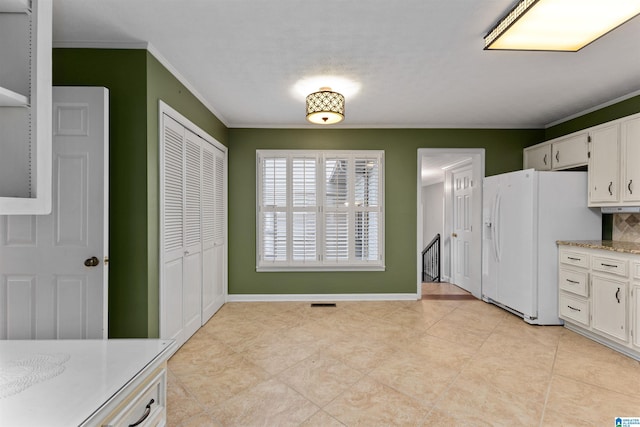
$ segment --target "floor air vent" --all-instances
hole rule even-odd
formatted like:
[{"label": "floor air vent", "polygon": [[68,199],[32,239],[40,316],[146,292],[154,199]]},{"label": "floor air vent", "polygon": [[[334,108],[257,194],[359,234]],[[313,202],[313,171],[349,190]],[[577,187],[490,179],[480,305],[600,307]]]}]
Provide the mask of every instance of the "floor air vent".
[{"label": "floor air vent", "polygon": [[336,303],[311,303],[311,307],[336,307]]}]

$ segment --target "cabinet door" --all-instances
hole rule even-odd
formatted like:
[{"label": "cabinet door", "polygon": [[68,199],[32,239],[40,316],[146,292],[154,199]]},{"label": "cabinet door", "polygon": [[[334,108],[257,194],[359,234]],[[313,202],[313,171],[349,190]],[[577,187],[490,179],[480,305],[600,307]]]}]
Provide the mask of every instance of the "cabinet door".
[{"label": "cabinet door", "polygon": [[616,338],[622,341],[628,342],[627,323],[627,284],[628,283],[593,274],[592,279],[592,302],[593,306],[592,311],[592,324],[593,328],[608,335]]},{"label": "cabinet door", "polygon": [[633,316],[632,321],[633,322],[632,327],[633,343],[635,346],[640,348],[640,284],[634,282],[632,290],[632,299],[631,312]]},{"label": "cabinet door", "polygon": [[622,195],[622,200],[626,202],[640,202],[640,168],[637,167],[640,160],[640,116],[636,118],[622,122],[621,127],[622,155],[623,168]]},{"label": "cabinet door", "polygon": [[523,169],[528,169],[532,168],[536,170],[551,170],[551,144],[542,144],[544,145],[539,145],[525,149],[523,153]]},{"label": "cabinet door", "polygon": [[566,138],[562,139],[552,143],[552,169],[557,170],[586,165],[588,162],[588,151],[587,142],[588,140],[586,132]]},{"label": "cabinet door", "polygon": [[618,182],[619,170],[619,124],[599,128],[591,132],[590,153],[588,172],[589,190],[589,206],[600,206],[617,202],[619,198]]}]

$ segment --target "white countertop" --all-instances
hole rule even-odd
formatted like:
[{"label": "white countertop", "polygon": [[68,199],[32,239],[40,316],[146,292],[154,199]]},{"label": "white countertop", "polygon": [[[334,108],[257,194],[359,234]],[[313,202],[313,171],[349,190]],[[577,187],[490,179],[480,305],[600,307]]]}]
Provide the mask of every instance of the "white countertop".
[{"label": "white countertop", "polygon": [[0,427],[32,427],[36,426],[67,427],[80,425],[147,366],[161,363],[173,354],[173,340],[141,339],[122,339],[118,340],[18,340],[0,341]]}]

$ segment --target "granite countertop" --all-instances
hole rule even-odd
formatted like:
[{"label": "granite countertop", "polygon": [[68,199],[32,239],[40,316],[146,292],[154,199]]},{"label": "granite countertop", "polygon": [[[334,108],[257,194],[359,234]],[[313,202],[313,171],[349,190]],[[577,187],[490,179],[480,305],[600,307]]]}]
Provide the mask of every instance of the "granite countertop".
[{"label": "granite countertop", "polygon": [[617,252],[635,254],[640,254],[640,243],[632,242],[603,240],[585,240],[581,241],[557,241],[557,245],[563,245],[594,249],[599,249]]}]

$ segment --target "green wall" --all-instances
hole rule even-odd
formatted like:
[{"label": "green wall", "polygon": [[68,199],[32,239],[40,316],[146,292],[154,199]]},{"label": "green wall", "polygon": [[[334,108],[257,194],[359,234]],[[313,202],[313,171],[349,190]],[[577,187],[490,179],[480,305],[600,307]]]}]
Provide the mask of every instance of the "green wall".
[{"label": "green wall", "polygon": [[571,133],[630,115],[640,112],[640,95],[638,95],[578,117],[558,124],[548,128],[545,131],[545,140],[549,140]]},{"label": "green wall", "polygon": [[[522,168],[522,149],[543,140],[544,130],[428,129],[249,129],[229,129],[229,294],[382,293],[412,293],[416,292],[417,180],[417,149],[422,148],[484,148],[486,176]],[[256,254],[256,149],[385,149],[385,246],[386,272],[255,272]]]},{"label": "green wall", "polygon": [[150,54],[145,50],[91,49],[53,49],[53,85],[102,86],[109,88],[110,106],[110,164],[109,299],[109,336],[113,338],[154,337],[159,336],[158,301],[159,282],[158,277],[158,192],[159,188],[158,167],[158,99],[162,99],[221,142],[227,145],[227,130],[217,118],[212,114]]}]

